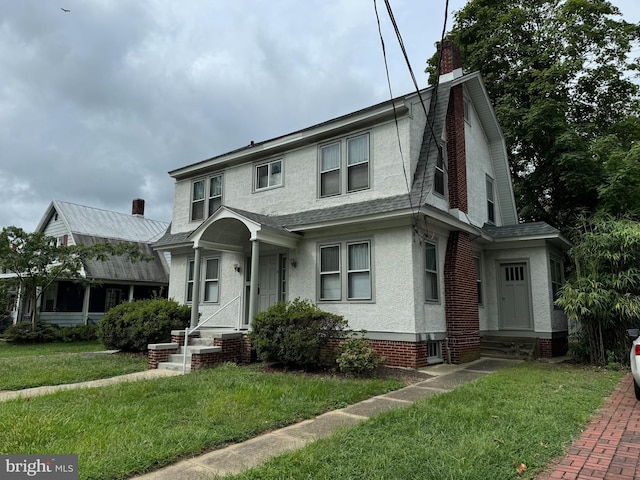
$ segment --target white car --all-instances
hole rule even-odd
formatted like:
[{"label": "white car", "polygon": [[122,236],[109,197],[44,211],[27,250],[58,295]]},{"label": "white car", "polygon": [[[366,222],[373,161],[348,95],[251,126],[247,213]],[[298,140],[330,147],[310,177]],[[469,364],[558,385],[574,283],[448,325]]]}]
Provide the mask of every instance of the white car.
[{"label": "white car", "polygon": [[634,385],[634,391],[637,400],[640,400],[640,329],[627,329],[628,336],[634,339],[630,352],[630,362]]}]

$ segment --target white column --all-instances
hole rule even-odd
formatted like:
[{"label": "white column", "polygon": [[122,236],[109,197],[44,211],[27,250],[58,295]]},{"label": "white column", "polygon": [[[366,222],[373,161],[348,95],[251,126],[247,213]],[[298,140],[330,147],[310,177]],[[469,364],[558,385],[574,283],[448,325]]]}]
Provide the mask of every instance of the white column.
[{"label": "white column", "polygon": [[259,272],[259,241],[256,239],[252,241],[251,268],[250,290],[249,297],[249,327],[251,326],[253,318],[256,313],[257,308],[256,303],[257,303]]},{"label": "white column", "polygon": [[130,285],[129,288],[128,301],[131,302],[134,300],[134,285]]},{"label": "white column", "polygon": [[91,287],[88,283],[85,287],[84,295],[83,300],[83,324],[86,325],[88,324],[89,311],[90,297],[90,293]]},{"label": "white column", "polygon": [[199,320],[200,286],[200,274],[201,252],[201,247],[194,247],[195,252],[194,265],[194,277],[193,282],[192,303],[191,320],[190,324],[191,328],[195,328],[198,324]]}]

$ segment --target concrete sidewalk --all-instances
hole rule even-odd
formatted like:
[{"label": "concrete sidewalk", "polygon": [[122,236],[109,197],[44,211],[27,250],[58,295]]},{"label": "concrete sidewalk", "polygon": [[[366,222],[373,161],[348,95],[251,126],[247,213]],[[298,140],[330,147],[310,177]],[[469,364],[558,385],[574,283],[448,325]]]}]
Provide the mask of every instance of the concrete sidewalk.
[{"label": "concrete sidewalk", "polygon": [[516,360],[484,358],[464,365],[438,365],[421,370],[433,376],[429,379],[383,395],[377,396],[339,410],[332,411],[311,419],[265,434],[242,443],[236,444],[176,463],[165,468],[134,478],[138,480],[194,480],[239,473],[245,470],[259,465],[271,458],[283,453],[301,448],[316,440],[330,436],[336,429],[355,425],[381,412],[407,406],[420,399],[451,390],[462,384],[472,381],[487,374],[520,362]]},{"label": "concrete sidewalk", "polygon": [[52,386],[45,386],[25,389],[14,391],[0,391],[0,402],[20,398],[25,398],[43,395],[53,393],[57,391],[82,388],[90,388],[101,387],[118,383],[171,376],[183,374],[180,372],[154,369],[98,380]]}]

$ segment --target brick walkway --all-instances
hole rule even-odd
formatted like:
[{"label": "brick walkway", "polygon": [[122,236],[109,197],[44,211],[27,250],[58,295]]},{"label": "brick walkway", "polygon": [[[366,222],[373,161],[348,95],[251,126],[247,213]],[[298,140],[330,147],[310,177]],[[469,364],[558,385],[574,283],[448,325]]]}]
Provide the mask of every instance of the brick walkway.
[{"label": "brick walkway", "polygon": [[554,470],[538,476],[537,480],[590,480],[595,479],[628,480],[640,479],[640,403],[635,399],[631,375],[627,374],[623,379],[598,413],[596,418],[589,423],[579,439],[572,444],[565,458],[561,460]]}]

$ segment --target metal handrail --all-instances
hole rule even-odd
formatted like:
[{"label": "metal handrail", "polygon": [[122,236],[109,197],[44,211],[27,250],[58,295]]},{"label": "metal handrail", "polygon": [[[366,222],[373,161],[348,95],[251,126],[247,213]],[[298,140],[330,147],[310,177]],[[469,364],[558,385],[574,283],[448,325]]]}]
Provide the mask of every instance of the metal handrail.
[{"label": "metal handrail", "polygon": [[189,327],[185,328],[185,335],[183,349],[183,374],[186,373],[186,363],[187,353],[188,339],[189,335],[193,333],[222,311],[227,307],[237,300],[241,298],[241,293],[235,297],[211,315],[204,321],[200,323],[192,329],[190,331]]}]

